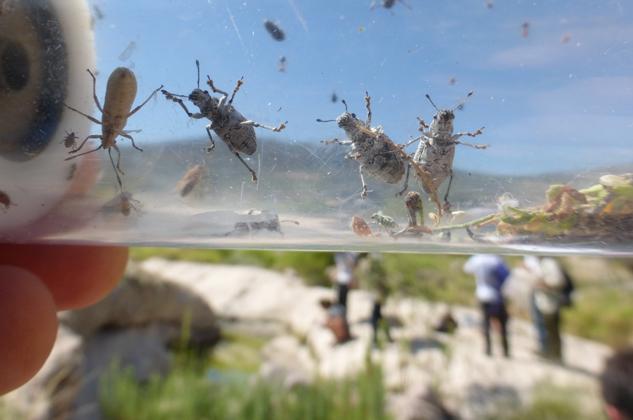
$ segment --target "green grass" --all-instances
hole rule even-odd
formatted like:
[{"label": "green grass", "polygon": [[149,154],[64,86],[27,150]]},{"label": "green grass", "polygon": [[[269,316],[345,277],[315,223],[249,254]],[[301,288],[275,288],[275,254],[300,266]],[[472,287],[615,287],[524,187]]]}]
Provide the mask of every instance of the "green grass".
[{"label": "green grass", "polygon": [[238,370],[249,373],[254,373],[258,371],[261,363],[261,351],[267,341],[263,338],[239,334],[225,333],[223,332],[221,341],[215,346],[212,349],[209,361],[209,367],[219,370]]},{"label": "green grass", "polygon": [[592,412],[588,412],[586,407],[584,407],[581,401],[583,393],[578,391],[577,389],[562,387],[546,383],[536,385],[533,397],[531,402],[525,405],[518,407],[509,407],[501,406],[496,408],[495,412],[486,417],[489,420],[566,420],[570,419],[579,420],[607,420],[602,413]]},{"label": "green grass", "polygon": [[279,385],[258,380],[250,381],[230,381],[220,384],[209,381],[200,360],[179,356],[177,365],[171,373],[164,378],[155,377],[145,384],[137,384],[130,371],[120,369],[115,364],[101,382],[100,395],[100,404],[107,419],[159,420],[176,418],[180,420],[209,419],[247,419],[251,420],[284,419],[332,420],[336,419],[357,420],[381,420],[389,418],[385,411],[385,394],[381,369],[371,365],[356,377],[339,381],[318,381],[311,385],[301,386],[288,390]]}]

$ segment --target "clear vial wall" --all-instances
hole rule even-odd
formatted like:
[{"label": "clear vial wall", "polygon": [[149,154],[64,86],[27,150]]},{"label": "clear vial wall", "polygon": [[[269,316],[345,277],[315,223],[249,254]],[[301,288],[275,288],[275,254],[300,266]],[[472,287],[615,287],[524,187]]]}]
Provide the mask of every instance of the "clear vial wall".
[{"label": "clear vial wall", "polygon": [[[630,255],[633,250],[633,148],[629,142],[633,128],[632,5],[619,1],[503,1],[431,2],[423,0],[331,1],[283,0],[133,1],[0,0],[0,240],[21,242],[102,243],[264,249],[357,249],[422,252],[522,252]],[[238,80],[244,79],[229,110],[236,119],[284,129],[277,132],[255,126],[254,153],[233,154],[229,147],[249,139],[228,140],[217,117],[189,118],[180,105],[159,91],[124,125],[141,151],[134,149],[128,137],[115,136],[120,155],[120,186],[107,151],[118,157],[112,146],[67,161],[102,144],[100,137],[88,141],[79,152],[74,152],[88,135],[100,136],[111,125],[95,105],[88,68],[96,75],[96,95],[103,106],[108,94],[112,105],[134,97],[133,108],[161,86],[194,113],[201,111],[191,94],[198,87],[218,103],[223,94],[213,92],[208,80],[230,98]],[[335,144],[349,139],[339,117],[348,109],[369,139],[388,139],[398,146],[385,155],[383,149]],[[453,134],[454,158],[431,151],[444,135],[432,130],[443,109],[452,111]],[[135,74],[137,94],[128,87],[106,90],[109,76],[120,66]],[[422,206],[400,194],[406,176],[399,171],[411,163],[427,175],[427,180],[412,168],[408,189],[420,194]],[[383,169],[364,168],[367,196],[363,198],[359,164],[362,160],[383,159]],[[415,153],[420,141],[427,143],[426,161]],[[131,106],[113,105],[106,110],[126,114]],[[367,124],[366,91],[371,99],[371,124]],[[212,123],[213,150],[205,127]],[[454,174],[445,204],[450,168]],[[94,117],[94,122],[69,107]],[[257,175],[254,183],[247,166]]]}]

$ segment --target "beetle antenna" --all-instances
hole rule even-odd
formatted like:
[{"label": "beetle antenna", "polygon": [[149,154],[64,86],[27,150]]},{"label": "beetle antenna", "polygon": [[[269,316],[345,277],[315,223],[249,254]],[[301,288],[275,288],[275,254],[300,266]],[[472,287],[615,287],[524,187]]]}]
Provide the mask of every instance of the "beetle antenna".
[{"label": "beetle antenna", "polygon": [[440,110],[438,108],[432,100],[429,94],[428,93],[425,95],[428,100],[431,104],[436,110],[437,111],[439,112]]},{"label": "beetle antenna", "polygon": [[348,112],[348,106],[345,100],[343,99],[340,101],[344,104],[345,108],[345,112]]},{"label": "beetle antenna", "polygon": [[453,109],[453,111],[456,110],[462,110],[464,107],[464,105],[469,98],[474,94],[474,91],[470,91],[466,96],[466,97],[459,102]]},{"label": "beetle antenna", "polygon": [[325,123],[332,122],[336,122],[336,120],[335,119],[325,120],[317,118],[316,121],[318,122]]},{"label": "beetle antenna", "polygon": [[199,61],[197,58],[195,62],[196,63],[197,71],[197,88],[200,89],[200,68]]}]

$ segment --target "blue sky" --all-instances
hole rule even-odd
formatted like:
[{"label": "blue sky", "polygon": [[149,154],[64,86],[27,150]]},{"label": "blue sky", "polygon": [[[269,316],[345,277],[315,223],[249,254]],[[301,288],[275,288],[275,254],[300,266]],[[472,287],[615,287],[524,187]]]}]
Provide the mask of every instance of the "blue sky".
[{"label": "blue sky", "polygon": [[[275,135],[287,141],[315,141],[344,135],[334,124],[316,124],[315,118],[334,118],[343,111],[343,105],[329,102],[332,92],[346,99],[352,111],[364,115],[363,92],[368,90],[373,99],[374,124],[381,124],[390,137],[401,144],[417,133],[416,115],[431,120],[434,111],[423,96],[428,92],[439,106],[452,106],[470,90],[476,91],[462,112],[457,112],[456,131],[464,131],[486,126],[485,134],[476,140],[492,146],[484,151],[459,148],[455,165],[463,169],[513,174],[587,168],[633,162],[633,5],[623,0],[496,0],[492,9],[485,8],[485,0],[408,0],[411,10],[397,3],[391,10],[369,8],[370,1],[360,0],[134,0],[94,0],[105,16],[95,24],[101,98],[108,73],[121,64],[133,68],[140,84],[137,102],[162,83],[172,92],[189,93],[196,85],[195,58],[201,59],[203,80],[208,72],[219,87],[230,92],[239,77],[244,76],[246,82],[234,103],[247,118],[274,125],[288,119],[288,130]],[[206,135],[203,121],[189,121],[180,108],[160,96],[132,118],[127,127],[144,129],[136,137],[139,143]],[[276,42],[264,31],[263,20],[276,20],[286,33],[286,41]],[[119,57],[131,41],[137,45],[130,57],[122,62]],[[287,57],[287,73],[279,73],[276,63],[282,55]],[[523,21],[531,24],[527,39],[520,34]]]}]

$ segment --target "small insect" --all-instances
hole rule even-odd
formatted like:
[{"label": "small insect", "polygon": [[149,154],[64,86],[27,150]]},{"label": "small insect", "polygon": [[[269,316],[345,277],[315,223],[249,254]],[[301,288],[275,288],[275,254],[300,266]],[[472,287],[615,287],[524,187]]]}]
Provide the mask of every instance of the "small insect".
[{"label": "small insect", "polygon": [[450,86],[451,85],[452,86],[456,84],[457,80],[455,77],[451,77],[448,82]]},{"label": "small insect", "polygon": [[[409,9],[411,9],[411,6],[407,4],[404,0],[380,0],[380,6],[386,9],[390,9],[398,2],[399,2]],[[377,1],[373,1],[370,5],[370,9],[372,10],[376,8],[378,4],[378,2]]]},{"label": "small insect", "polygon": [[[74,154],[80,151],[89,139],[99,139],[102,143],[95,149],[75,155],[64,160],[69,160],[103,149],[107,150],[120,187],[123,187],[120,176],[123,172],[120,167],[120,151],[116,142],[117,137],[121,136],[129,139],[136,150],[143,151],[135,143],[133,138],[125,128],[128,118],[138,112],[163,86],[156,89],[143,103],[131,110],[137,91],[137,83],[135,75],[130,69],[123,67],[118,67],[111,73],[107,84],[105,101],[102,107],[96,94],[96,76],[88,69],[93,82],[93,99],[102,116],[99,120],[64,103],[67,108],[87,118],[91,121],[102,126],[102,134],[88,135],[78,147],[68,153]],[[111,153],[112,148],[117,152],[117,162],[115,163]]]},{"label": "small insect", "polygon": [[274,40],[279,41],[281,41],[285,40],[285,34],[283,31],[277,24],[270,20],[265,20],[264,23],[264,27]]},{"label": "small insect", "polygon": [[[417,176],[425,191],[436,204],[439,218],[443,215],[443,210],[450,211],[450,204],[448,198],[453,178],[453,163],[456,145],[461,144],[478,149],[486,149],[489,145],[479,144],[473,144],[459,141],[459,137],[466,136],[475,137],[483,133],[484,126],[473,132],[463,132],[453,133],[453,122],[455,118],[454,111],[462,108],[466,100],[472,96],[474,92],[469,92],[465,99],[452,109],[439,109],[427,93],[426,97],[437,112],[430,126],[425,123],[423,119],[418,118],[421,135],[408,144],[419,141],[417,149],[413,156],[413,161],[422,166],[424,172],[416,171]],[[444,206],[440,205],[437,193],[439,188],[446,178],[450,178],[444,197]],[[407,182],[409,175],[409,170],[407,170]],[[400,192],[404,193],[405,189]]]},{"label": "small insect", "polygon": [[[257,181],[256,173],[243,159],[240,154],[253,155],[257,149],[255,127],[259,127],[276,132],[280,132],[286,127],[287,121],[276,127],[266,126],[245,118],[232,104],[236,94],[244,82],[243,78],[238,81],[229,100],[228,93],[215,87],[211,79],[207,74],[207,83],[214,93],[222,94],[220,99],[212,96],[206,91],[200,90],[200,70],[199,61],[195,60],[198,72],[198,87],[187,96],[170,93],[166,89],[162,91],[166,98],[180,105],[185,112],[190,118],[199,119],[207,118],[212,122],[205,127],[211,143],[206,151],[210,152],[216,147],[212,136],[211,129],[215,132],[231,151],[250,172],[253,182]],[[191,114],[181,98],[186,98],[199,108],[200,112]]]},{"label": "small insect", "polygon": [[404,177],[406,162],[409,162],[417,170],[419,166],[404,152],[402,147],[393,142],[383,131],[381,127],[371,127],[372,114],[371,109],[371,98],[365,91],[365,103],[367,111],[367,121],[360,121],[353,112],[349,114],[346,101],[342,100],[346,111],[335,120],[325,120],[317,119],[318,122],[336,122],[339,127],[343,129],[350,140],[341,141],[337,139],[322,142],[328,144],[351,145],[351,150],[345,157],[359,162],[359,170],[362,186],[361,197],[366,198],[369,191],[364,179],[364,172],[374,176],[387,183],[392,184],[398,183]]},{"label": "small insect", "polygon": [[521,25],[522,31],[522,37],[527,38],[529,35],[530,23],[526,21]]},{"label": "small insect", "polygon": [[399,226],[393,218],[382,213],[382,210],[371,215],[371,219],[387,232],[390,233],[395,230],[399,229]]},{"label": "small insect", "polygon": [[66,148],[72,148],[72,149],[76,148],[78,138],[75,133],[74,131],[69,133],[70,132],[66,131],[66,135],[62,141],[62,142]]},{"label": "small insect", "polygon": [[337,103],[339,98],[338,97],[336,93],[334,91],[331,95],[330,100],[333,103]]},{"label": "small insect", "polygon": [[[393,233],[392,237],[398,237],[406,235],[420,236],[424,234],[431,234],[432,230],[424,225],[424,211],[422,199],[419,193],[412,191],[405,196],[405,204],[408,214],[408,226],[397,232]],[[418,214],[420,217],[420,224],[418,224]]]},{"label": "small insect", "polygon": [[369,237],[373,236],[371,229],[367,222],[361,217],[356,215],[352,217],[351,226],[352,231],[358,236],[365,237]]},{"label": "small insect", "polygon": [[68,173],[66,177],[66,180],[69,181],[73,178],[77,169],[77,165],[76,163],[72,163],[69,169]]},{"label": "small insect", "polygon": [[3,208],[4,212],[8,211],[9,207],[13,205],[15,205],[11,200],[9,195],[3,191],[0,191],[0,204]]},{"label": "small insect", "polygon": [[191,167],[179,181],[176,187],[182,197],[186,196],[198,185],[204,174],[205,170],[205,165],[198,164]]},{"label": "small insect", "polygon": [[281,72],[286,72],[287,66],[287,60],[285,56],[281,56],[278,63],[278,71]]},{"label": "small insect", "polygon": [[131,193],[123,191],[117,195],[105,204],[104,203],[103,209],[109,212],[113,212],[114,211],[119,212],[125,216],[130,216],[132,209],[136,212],[140,212],[141,202],[133,198]]}]

